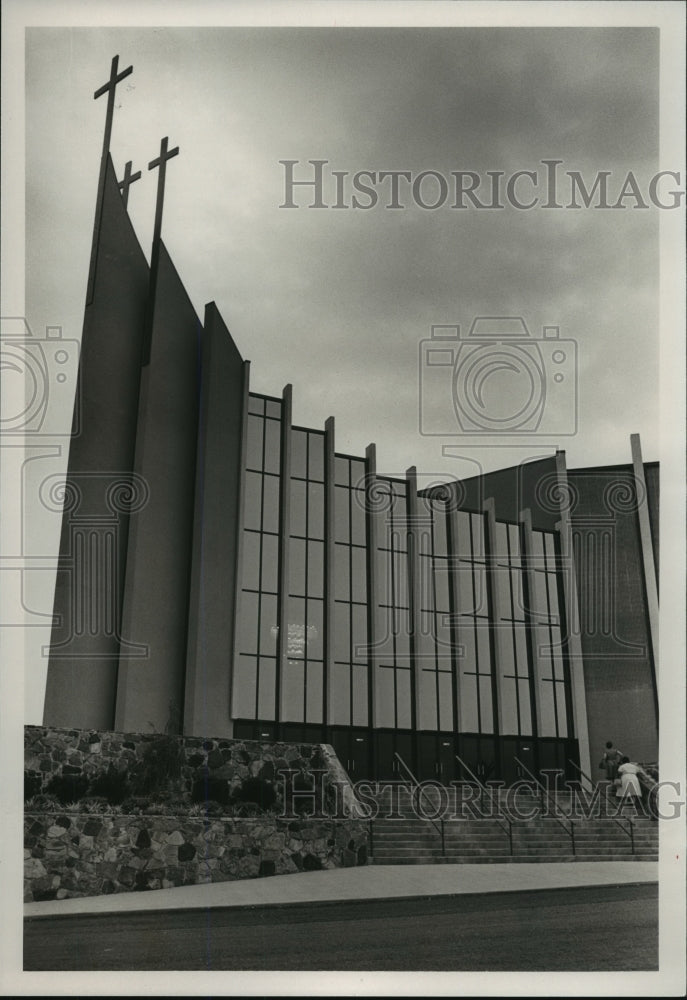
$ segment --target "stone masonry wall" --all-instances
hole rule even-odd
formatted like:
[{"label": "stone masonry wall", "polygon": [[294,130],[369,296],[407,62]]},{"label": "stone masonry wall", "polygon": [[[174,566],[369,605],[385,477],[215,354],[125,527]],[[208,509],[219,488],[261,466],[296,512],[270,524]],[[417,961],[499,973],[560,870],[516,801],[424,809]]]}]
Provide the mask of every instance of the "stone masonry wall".
[{"label": "stone masonry wall", "polygon": [[[27,726],[25,730],[25,897],[27,901],[159,888],[367,864],[368,824],[356,817],[356,800],[347,777],[330,746],[107,732]],[[336,784],[337,796],[321,801],[323,816],[284,800],[284,769],[306,782],[295,788],[309,788],[308,776],[317,771]],[[255,780],[274,792],[274,801],[268,810],[241,801],[241,792]],[[102,780],[109,795],[123,787],[126,800],[115,807],[103,797]],[[61,806],[53,796],[59,791]]]},{"label": "stone masonry wall", "polygon": [[270,816],[253,819],[195,818],[184,816],[87,815],[67,813],[25,813],[25,901],[37,901],[216,882],[367,864],[367,826],[358,820],[305,818],[289,821]]},{"label": "stone masonry wall", "polygon": [[[244,740],[138,734],[25,726],[25,787],[27,797],[44,792],[52,777],[63,776],[93,778],[111,769],[132,775],[145,764],[146,757],[161,747],[173,748],[179,755],[180,792],[191,799],[194,783],[200,779],[205,781],[210,791],[218,789],[214,782],[228,781],[230,793],[250,776],[273,782],[279,770],[287,768],[308,771],[319,767],[333,772],[330,762],[333,752],[325,745],[276,742],[272,743]],[[340,781],[342,773],[340,769],[335,778]]]}]

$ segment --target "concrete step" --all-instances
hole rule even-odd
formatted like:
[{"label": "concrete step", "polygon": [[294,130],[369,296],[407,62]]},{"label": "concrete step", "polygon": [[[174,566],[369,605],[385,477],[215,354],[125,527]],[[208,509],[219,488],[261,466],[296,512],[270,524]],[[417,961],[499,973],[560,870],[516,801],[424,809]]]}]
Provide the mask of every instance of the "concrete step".
[{"label": "concrete step", "polygon": [[[579,848],[577,844],[573,853],[571,844],[551,845],[547,849],[535,848],[527,845],[513,844],[513,853],[541,856],[574,853],[581,856],[603,856],[608,858],[619,857],[638,857],[657,856],[657,852],[649,850],[632,852],[627,848]],[[389,856],[395,855],[432,856],[441,856],[441,845],[437,844],[430,847],[418,847],[410,845],[390,845],[374,843],[372,849],[372,856],[384,855]],[[476,854],[486,856],[506,853],[510,854],[510,845],[505,843],[500,845],[490,845],[489,847],[445,845],[445,853],[460,855]]]},{"label": "concrete step", "polygon": [[[417,854],[428,855],[441,854],[441,844],[419,846],[415,844],[388,844],[375,842],[372,849],[374,854]],[[575,854],[602,854],[607,857],[658,855],[658,852],[650,849],[633,851],[628,847],[603,846],[585,847],[575,844]],[[446,853],[465,854],[469,853],[482,854],[500,854],[504,852],[510,853],[510,844],[506,842],[499,844],[491,844],[485,847],[467,845],[458,847],[454,844],[446,844],[444,848]],[[573,853],[571,844],[550,844],[545,847],[513,843],[513,853],[532,854]]]},{"label": "concrete step", "polygon": [[[445,786],[441,794],[434,787],[427,787],[420,793],[406,786],[394,787],[393,795],[389,790],[372,797],[382,808],[388,809],[391,803],[402,812],[412,812],[417,803],[422,803],[425,809],[432,810],[439,803],[454,809],[462,804],[481,804],[486,810],[502,807],[547,810],[561,809],[568,810],[576,803],[578,809],[593,801],[596,808],[602,803],[607,803],[608,808],[614,810],[618,807],[618,800],[614,797],[599,795],[592,796],[589,792],[582,794],[562,790],[549,797],[538,794],[528,794],[521,790],[516,793],[511,789],[505,789],[480,792],[473,788],[463,790]],[[633,809],[626,807],[628,815],[634,816]]]},{"label": "concrete step", "polygon": [[571,859],[590,860],[637,860],[654,861],[658,859],[658,853],[653,851],[642,851],[632,854],[629,850],[611,849],[580,850],[576,847],[574,855],[569,845],[560,845],[546,849],[532,849],[522,845],[513,845],[513,854],[510,853],[510,845],[491,846],[487,849],[467,848],[457,849],[447,844],[443,855],[440,845],[422,849],[405,846],[401,848],[375,844],[372,849],[372,859],[374,863],[446,863],[452,860],[497,861],[514,857],[518,857],[534,862],[549,860],[565,861]]},{"label": "concrete step", "polygon": [[[635,851],[643,850],[658,851],[658,844],[649,842],[639,842],[635,839],[634,844],[627,838],[583,838],[575,836],[574,841],[576,847],[590,849],[609,849],[614,848],[631,850],[633,846]],[[373,838],[375,842],[388,844],[431,845],[441,841],[440,835],[416,837],[400,833],[374,831]],[[511,839],[506,833],[502,833],[479,837],[457,836],[445,833],[444,840],[446,844],[464,845],[473,844],[485,846],[507,842]],[[570,844],[573,840],[567,835],[543,838],[513,835],[512,839],[515,844],[526,844],[544,849],[549,845]]]},{"label": "concrete step", "polygon": [[[445,830],[444,835],[444,840],[459,843],[483,843],[498,842],[509,839],[508,831],[497,831],[477,836],[469,834],[455,834]],[[424,842],[430,843],[442,839],[439,833],[417,836],[405,831],[374,831],[373,833],[373,839],[395,840],[402,840],[419,843]],[[546,842],[552,838],[546,838]]]},{"label": "concrete step", "polygon": [[[624,856],[620,859],[610,858],[605,855],[586,855],[582,856],[574,855],[558,855],[554,857],[517,855],[505,856],[491,856],[450,856],[434,858],[433,863],[438,864],[463,864],[542,863],[552,862],[561,863],[588,862],[606,862],[615,860],[645,862],[658,862],[658,855],[636,856]],[[396,858],[380,859],[373,857],[370,863],[383,865],[406,864],[423,864],[427,863],[424,859],[404,858]]]},{"label": "concrete step", "polygon": [[[611,831],[620,836],[629,836],[630,827],[626,825],[620,826],[611,820],[579,820],[573,820],[574,830],[590,834]],[[500,828],[507,823],[506,819],[472,817],[460,819],[447,819],[444,823],[445,829],[465,829],[482,830]],[[435,825],[429,820],[416,817],[402,818],[379,817],[372,820],[373,825],[393,829],[399,828],[420,830],[426,828],[435,829]],[[512,822],[513,829],[551,831],[556,827],[562,830],[563,826],[555,819],[539,818],[532,820]],[[634,836],[658,839],[658,830],[656,824],[642,825],[636,823],[631,826]],[[571,820],[564,820],[565,827],[569,826]]]},{"label": "concrete step", "polygon": [[[504,817],[470,816],[460,812],[460,797],[452,789],[446,798],[455,808],[455,819],[447,809],[443,824],[431,822],[413,812],[406,790],[400,790],[401,816],[387,817],[383,814],[370,823],[372,836],[371,853],[374,863],[387,864],[450,863],[482,863],[512,861],[528,862],[582,860],[656,860],[658,855],[658,825],[648,819],[633,817],[631,822],[606,817],[563,819],[544,814],[525,819],[513,819],[509,824]],[[537,806],[536,798],[521,796],[520,805]],[[565,796],[560,796],[558,804],[563,805]],[[443,854],[441,839],[443,826]]]}]

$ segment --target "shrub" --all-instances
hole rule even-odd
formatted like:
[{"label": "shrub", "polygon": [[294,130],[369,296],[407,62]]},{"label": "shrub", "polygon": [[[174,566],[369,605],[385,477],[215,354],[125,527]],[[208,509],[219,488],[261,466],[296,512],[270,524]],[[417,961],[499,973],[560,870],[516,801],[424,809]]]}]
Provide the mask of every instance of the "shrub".
[{"label": "shrub", "polygon": [[201,816],[199,817],[225,815],[226,809],[219,802],[210,799],[205,801],[195,803],[187,808],[188,815],[193,816]]},{"label": "shrub", "polygon": [[42,782],[40,774],[32,772],[24,772],[24,801],[27,801],[40,793]]},{"label": "shrub", "polygon": [[143,795],[156,794],[160,797],[165,791],[178,793],[183,790],[182,775],[183,755],[179,740],[171,736],[162,735],[154,739],[146,748],[142,759],[135,769],[132,779],[132,790],[135,795]]},{"label": "shrub", "polygon": [[264,810],[256,803],[248,801],[244,802],[240,801],[232,802],[231,809],[231,815],[239,817],[256,817],[267,814],[265,810]]},{"label": "shrub", "polygon": [[143,814],[150,815],[171,815],[173,812],[166,803],[162,803],[158,801],[152,800],[141,810]]},{"label": "shrub", "polygon": [[210,777],[206,774],[204,774],[195,780],[192,789],[192,801],[195,803],[206,803],[210,801],[214,801],[223,806],[229,805],[229,785],[227,780],[219,779]]},{"label": "shrub", "polygon": [[271,782],[256,777],[245,779],[239,788],[235,790],[232,799],[232,804],[245,803],[251,803],[259,806],[261,810],[268,811],[274,806],[277,798],[274,786]]},{"label": "shrub", "polygon": [[187,797],[181,797],[177,795],[175,796],[154,797],[156,801],[160,801],[168,810],[172,814],[186,813],[189,808],[189,801]]},{"label": "shrub", "polygon": [[43,793],[34,796],[26,801],[24,806],[25,812],[50,812],[58,810],[62,804],[56,796]]},{"label": "shrub", "polygon": [[145,796],[130,796],[121,803],[122,813],[137,815],[143,812],[150,804],[150,798]]},{"label": "shrub", "polygon": [[185,794],[180,794],[178,790],[170,789],[163,789],[159,791],[153,790],[146,797],[152,803],[156,803],[171,813],[180,812],[187,812],[189,805],[189,799]]},{"label": "shrub", "polygon": [[84,812],[97,814],[111,812],[113,808],[104,796],[89,796],[82,798],[79,803],[73,804],[78,806],[79,810]]},{"label": "shrub", "polygon": [[130,788],[128,774],[120,771],[111,763],[107,771],[100,774],[91,782],[88,791],[89,797],[104,798],[108,803],[117,805],[122,803],[130,794]]},{"label": "shrub", "polygon": [[61,804],[65,804],[80,801],[87,793],[89,785],[89,779],[84,775],[80,773],[78,774],[68,774],[54,775],[45,787],[45,793],[56,797]]}]

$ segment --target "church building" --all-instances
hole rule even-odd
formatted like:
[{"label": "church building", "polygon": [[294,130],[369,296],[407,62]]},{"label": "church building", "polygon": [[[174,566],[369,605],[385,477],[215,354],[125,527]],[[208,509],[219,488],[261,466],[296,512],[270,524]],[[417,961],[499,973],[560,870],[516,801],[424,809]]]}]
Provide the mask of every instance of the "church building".
[{"label": "church building", "polygon": [[332,744],[352,779],[399,777],[399,756],[418,778],[447,781],[465,776],[461,760],[480,778],[514,781],[527,769],[560,768],[570,777],[598,777],[597,760],[608,738],[638,761],[657,758],[658,463],[643,462],[638,435],[632,435],[627,464],[568,470],[564,454],[419,491],[415,467],[399,479],[379,474],[374,443],[358,456],[338,452],[334,417],[317,429],[293,425],[290,384],[268,396],[251,391],[250,372],[214,302],[198,317],[161,236],[166,168],[177,152],[165,139],[149,167],[159,172],[152,259],[148,265],[126,210],[132,164],[118,182],[109,150],[116,86],[126,75],[114,58],[109,82],[94,94],[108,99],[77,390],[79,419],[71,438],[44,717],[51,726]]}]

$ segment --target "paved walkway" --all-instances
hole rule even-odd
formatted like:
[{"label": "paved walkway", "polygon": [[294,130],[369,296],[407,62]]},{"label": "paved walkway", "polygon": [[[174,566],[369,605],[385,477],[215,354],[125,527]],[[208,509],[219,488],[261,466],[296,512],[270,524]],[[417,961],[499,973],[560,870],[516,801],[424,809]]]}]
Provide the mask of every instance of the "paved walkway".
[{"label": "paved walkway", "polygon": [[571,862],[565,863],[451,864],[439,865],[374,865],[157,890],[29,903],[24,906],[25,916],[36,916],[105,913],[222,907],[242,907],[359,900],[552,889],[580,886],[596,886],[658,881],[658,864],[654,862]]}]

